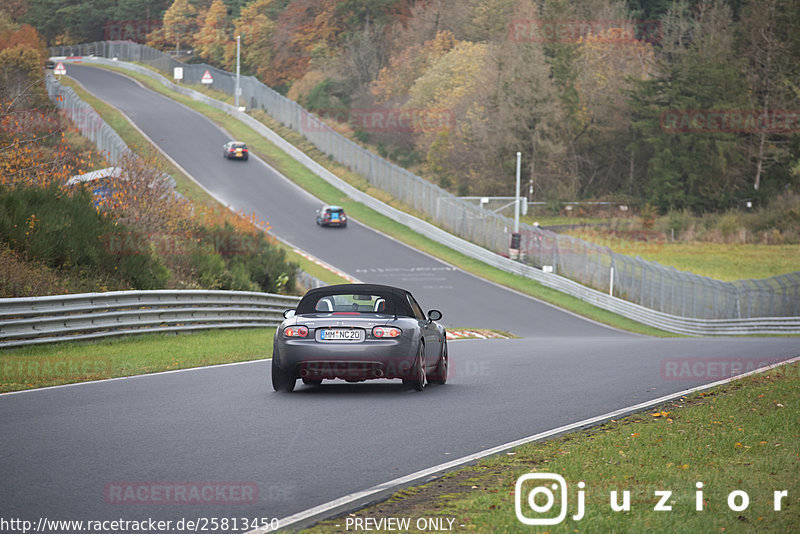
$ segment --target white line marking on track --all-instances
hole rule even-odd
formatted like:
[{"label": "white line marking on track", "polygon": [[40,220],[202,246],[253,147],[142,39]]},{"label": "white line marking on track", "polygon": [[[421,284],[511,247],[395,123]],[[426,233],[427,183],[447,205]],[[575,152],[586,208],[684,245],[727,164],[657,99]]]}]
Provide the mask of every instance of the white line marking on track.
[{"label": "white line marking on track", "polygon": [[[303,521],[314,519],[321,521],[328,518],[333,512],[351,505],[355,508],[357,502],[386,492],[393,491],[439,473],[446,472],[492,455],[526,444],[602,423],[615,418],[627,415],[694,393],[728,383],[781,366],[800,361],[800,356],[788,360],[760,368],[743,374],[685,390],[635,405],[623,408],[581,421],[562,426],[467,456],[394,479],[361,491],[355,492],[279,520],[279,529],[285,529]],[[263,530],[255,529],[245,534],[260,534]]]}]

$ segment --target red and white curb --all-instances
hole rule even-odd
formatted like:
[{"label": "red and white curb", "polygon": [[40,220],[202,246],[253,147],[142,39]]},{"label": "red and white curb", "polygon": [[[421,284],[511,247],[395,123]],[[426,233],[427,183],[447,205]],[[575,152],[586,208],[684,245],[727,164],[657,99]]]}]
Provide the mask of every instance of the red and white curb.
[{"label": "red and white curb", "polygon": [[511,337],[503,333],[495,331],[482,329],[447,329],[446,336],[447,340],[478,339],[511,339]]}]

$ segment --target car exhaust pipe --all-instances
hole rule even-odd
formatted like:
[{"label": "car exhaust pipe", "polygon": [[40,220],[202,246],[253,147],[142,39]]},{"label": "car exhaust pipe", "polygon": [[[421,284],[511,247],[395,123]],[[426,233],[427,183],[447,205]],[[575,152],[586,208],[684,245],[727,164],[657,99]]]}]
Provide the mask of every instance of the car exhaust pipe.
[{"label": "car exhaust pipe", "polygon": [[377,369],[374,374],[375,374],[375,376],[380,378],[381,377],[385,374],[383,372],[381,369]]},{"label": "car exhaust pipe", "polygon": [[302,378],[304,378],[308,377],[309,373],[307,369],[301,369],[300,374]]}]

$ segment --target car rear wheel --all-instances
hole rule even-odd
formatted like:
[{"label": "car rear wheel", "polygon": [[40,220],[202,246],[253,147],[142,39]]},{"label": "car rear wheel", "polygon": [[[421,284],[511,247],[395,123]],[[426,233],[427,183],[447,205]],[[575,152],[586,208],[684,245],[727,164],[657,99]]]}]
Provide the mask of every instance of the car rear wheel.
[{"label": "car rear wheel", "polygon": [[425,357],[425,351],[424,344],[420,343],[417,356],[413,370],[413,378],[403,379],[403,383],[407,386],[412,387],[417,391],[422,391],[426,382]]},{"label": "car rear wheel", "polygon": [[276,364],[275,358],[272,358],[271,373],[273,389],[278,392],[292,392],[296,383],[296,378],[292,374],[285,371]]},{"label": "car rear wheel", "polygon": [[447,344],[446,339],[443,344],[439,360],[435,372],[429,377],[428,382],[430,384],[436,384],[440,385],[445,384],[448,376],[448,367],[449,365]]}]

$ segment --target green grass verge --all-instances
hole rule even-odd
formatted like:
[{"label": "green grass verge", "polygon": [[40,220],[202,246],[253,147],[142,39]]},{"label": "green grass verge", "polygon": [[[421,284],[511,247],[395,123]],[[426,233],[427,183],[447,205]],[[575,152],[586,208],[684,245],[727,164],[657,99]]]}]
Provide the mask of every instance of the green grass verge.
[{"label": "green grass verge", "polygon": [[110,378],[137,375],[171,370],[253,360],[271,357],[274,328],[251,328],[253,329],[212,330],[172,334],[166,333],[156,333],[117,337],[96,341],[78,341],[0,350],[0,393],[13,391]]},{"label": "green grass verge", "polygon": [[730,281],[746,278],[766,278],[800,270],[800,245],[732,244],[722,243],[667,241],[636,241],[613,236],[605,236],[602,232],[586,231],[577,231],[570,234],[608,247],[617,252],[634,257],[639,256],[644,259],[719,280]]},{"label": "green grass verge", "polygon": [[[486,279],[529,295],[604,324],[629,331],[656,336],[674,335],[630,320],[588,304],[578,299],[543,286],[535,281],[494,268],[454,250],[445,247],[415,232],[391,219],[349,199],[346,195],[314,174],[297,161],[242,123],[233,119],[224,112],[174,92],[144,75],[113,66],[102,66],[134,78],[153,90],[171,98],[201,113],[226,130],[235,138],[246,142],[251,150],[268,162],[280,172],[311,193],[328,203],[342,205],[353,218],[419,250],[441,259],[461,269]],[[267,120],[265,112],[254,112],[253,116],[274,129],[322,165],[360,189],[384,201],[390,200],[385,193],[370,188],[366,181],[343,167],[333,164],[330,158],[310,146],[295,133],[288,132]],[[205,89],[204,93],[217,96],[213,91]]]},{"label": "green grass verge", "polygon": [[[342,531],[347,518],[410,518],[412,527],[419,518],[454,518],[454,531],[487,532],[539,532],[562,533],[585,532],[791,532],[800,524],[800,459],[798,448],[800,441],[800,366],[793,364],[669,403],[661,407],[584,431],[529,445],[484,460],[427,484],[399,492],[389,500],[341,518],[325,521],[305,532],[322,533]],[[568,487],[568,517],[560,524],[537,529],[519,523],[515,511],[515,484],[519,476],[532,472],[563,475]],[[750,504],[746,510],[734,511],[728,507],[728,495],[736,489],[748,493]],[[615,512],[609,508],[610,491],[616,491],[620,502],[624,491],[630,491],[630,511]],[[585,482],[585,516],[577,521],[571,518],[577,511],[578,482]],[[673,491],[668,501],[672,511],[653,511],[660,498],[654,491]],[[535,480],[523,486],[522,502],[529,517],[538,517],[527,505],[528,493],[537,485]],[[780,511],[774,511],[774,491],[788,491]],[[696,511],[697,482],[703,482],[702,511]],[[560,503],[555,503],[549,517],[556,516]],[[541,495],[536,504],[545,505]]]}]

